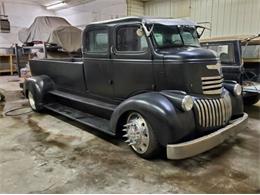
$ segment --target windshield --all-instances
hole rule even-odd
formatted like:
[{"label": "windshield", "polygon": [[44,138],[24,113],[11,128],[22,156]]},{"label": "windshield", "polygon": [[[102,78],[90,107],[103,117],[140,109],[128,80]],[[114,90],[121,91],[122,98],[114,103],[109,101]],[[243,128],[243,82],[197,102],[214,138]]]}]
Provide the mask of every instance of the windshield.
[{"label": "windshield", "polygon": [[235,45],[226,43],[228,44],[223,43],[225,44],[202,44],[202,47],[204,47],[208,49],[214,50],[217,54],[217,56],[220,60],[222,64],[227,64],[232,65],[230,64],[235,64],[234,47],[234,46]]},{"label": "windshield", "polygon": [[198,39],[198,35],[196,31],[195,27],[189,26],[169,26],[158,24],[154,24],[153,31],[153,38],[156,44],[157,48],[163,49],[164,48],[168,48],[182,46],[192,46],[199,47],[200,45]]}]

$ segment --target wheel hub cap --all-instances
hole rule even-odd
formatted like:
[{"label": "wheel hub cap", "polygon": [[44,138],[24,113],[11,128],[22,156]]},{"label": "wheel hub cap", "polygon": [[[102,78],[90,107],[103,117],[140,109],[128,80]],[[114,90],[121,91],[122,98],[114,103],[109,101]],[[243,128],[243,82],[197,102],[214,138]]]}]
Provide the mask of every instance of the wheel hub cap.
[{"label": "wheel hub cap", "polygon": [[126,141],[136,152],[141,154],[147,151],[149,144],[149,136],[147,123],[141,115],[137,113],[133,113],[131,114],[130,114],[127,120],[127,124],[124,127],[126,128],[122,130],[126,132],[126,134],[122,137],[126,137],[127,139]]}]

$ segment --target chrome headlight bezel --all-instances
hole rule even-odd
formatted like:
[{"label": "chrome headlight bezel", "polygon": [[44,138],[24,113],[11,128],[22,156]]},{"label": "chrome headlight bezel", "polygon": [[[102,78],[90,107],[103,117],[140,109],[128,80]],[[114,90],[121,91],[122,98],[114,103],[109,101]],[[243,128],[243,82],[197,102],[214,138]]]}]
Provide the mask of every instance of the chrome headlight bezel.
[{"label": "chrome headlight bezel", "polygon": [[237,84],[234,85],[233,91],[234,95],[239,96],[242,94],[242,89],[241,85],[237,83]]},{"label": "chrome headlight bezel", "polygon": [[189,95],[185,95],[183,99],[182,98],[181,106],[183,110],[184,111],[188,111],[192,110],[194,103],[192,97]]}]

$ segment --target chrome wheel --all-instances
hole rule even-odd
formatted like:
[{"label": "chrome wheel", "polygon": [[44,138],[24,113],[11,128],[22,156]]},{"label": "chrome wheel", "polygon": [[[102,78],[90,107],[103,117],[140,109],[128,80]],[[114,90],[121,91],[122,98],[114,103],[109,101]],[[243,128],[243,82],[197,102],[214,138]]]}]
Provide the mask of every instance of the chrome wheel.
[{"label": "chrome wheel", "polygon": [[127,120],[127,124],[123,126],[126,127],[122,130],[126,132],[126,134],[122,137],[126,137],[127,139],[126,141],[134,151],[140,154],[144,154],[148,149],[150,143],[149,134],[149,127],[146,121],[145,120],[139,113],[134,112],[130,114]]},{"label": "chrome wheel", "polygon": [[28,95],[29,103],[32,109],[35,110],[36,110],[35,101],[31,92],[29,90]]}]

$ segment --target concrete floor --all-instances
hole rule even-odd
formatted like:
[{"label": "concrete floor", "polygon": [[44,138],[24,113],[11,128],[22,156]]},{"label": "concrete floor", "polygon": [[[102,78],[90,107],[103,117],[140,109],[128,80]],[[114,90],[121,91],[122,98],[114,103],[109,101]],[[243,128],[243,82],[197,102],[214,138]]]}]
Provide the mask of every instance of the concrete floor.
[{"label": "concrete floor", "polygon": [[27,102],[19,91],[17,77],[0,76],[0,88],[6,96],[6,103],[0,103],[0,193],[260,193],[260,113],[260,104],[245,109],[250,116],[247,128],[235,139],[229,141],[210,151],[190,159],[175,161],[160,159],[149,161],[139,158],[122,142],[100,133],[90,130],[86,127],[62,117],[48,114],[38,114],[32,112],[18,116],[5,116],[3,113],[10,109],[22,106],[26,108],[19,112],[30,112]]}]

